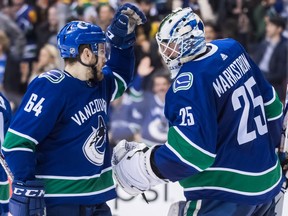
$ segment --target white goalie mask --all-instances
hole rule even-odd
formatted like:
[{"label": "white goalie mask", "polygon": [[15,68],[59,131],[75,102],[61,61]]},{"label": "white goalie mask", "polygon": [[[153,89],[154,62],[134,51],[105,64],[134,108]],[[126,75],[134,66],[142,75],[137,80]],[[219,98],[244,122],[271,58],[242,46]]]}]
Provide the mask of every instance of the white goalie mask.
[{"label": "white goalie mask", "polygon": [[194,13],[190,7],[182,9],[178,9],[164,18],[159,27],[159,29],[156,35],[156,39],[158,44],[160,54],[167,65],[171,73],[171,79],[175,78],[181,67],[183,63],[187,62],[191,60],[201,53],[205,52],[206,48],[205,38],[204,25],[202,21],[199,16]]}]

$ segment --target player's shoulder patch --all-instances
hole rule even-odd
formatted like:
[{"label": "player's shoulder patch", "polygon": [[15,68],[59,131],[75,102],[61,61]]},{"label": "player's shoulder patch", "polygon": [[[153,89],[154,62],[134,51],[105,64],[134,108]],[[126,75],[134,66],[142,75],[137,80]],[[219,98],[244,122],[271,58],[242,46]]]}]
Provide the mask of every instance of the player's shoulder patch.
[{"label": "player's shoulder patch", "polygon": [[193,74],[190,72],[185,72],[183,73],[182,73],[177,77],[173,83],[173,92],[176,93],[178,91],[183,90],[187,90],[192,86],[193,82]]},{"label": "player's shoulder patch", "polygon": [[62,71],[58,70],[50,70],[50,71],[43,73],[38,76],[38,78],[45,78],[49,80],[50,82],[55,83],[59,83],[64,79],[65,75]]}]

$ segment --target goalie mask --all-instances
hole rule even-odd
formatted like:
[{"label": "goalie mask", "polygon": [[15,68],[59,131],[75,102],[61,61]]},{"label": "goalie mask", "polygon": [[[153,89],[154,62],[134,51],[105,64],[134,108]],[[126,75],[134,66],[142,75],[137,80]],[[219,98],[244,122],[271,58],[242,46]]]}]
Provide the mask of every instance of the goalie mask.
[{"label": "goalie mask", "polygon": [[93,53],[98,56],[105,54],[105,50],[99,48],[99,43],[105,43],[106,39],[105,38],[105,34],[99,26],[87,22],[81,21],[73,21],[66,24],[58,34],[57,37],[57,41],[58,49],[60,50],[60,54],[62,58],[76,58],[79,54],[78,49],[80,45],[85,44],[89,45]]},{"label": "goalie mask", "polygon": [[180,8],[164,18],[160,25],[159,29],[156,35],[156,39],[159,47],[159,51],[163,59],[167,65],[171,73],[172,79],[175,78],[181,67],[183,63],[187,62],[193,59],[198,55],[205,52],[206,48],[204,28],[204,25],[201,19],[193,12],[191,8],[186,8],[182,9]]}]

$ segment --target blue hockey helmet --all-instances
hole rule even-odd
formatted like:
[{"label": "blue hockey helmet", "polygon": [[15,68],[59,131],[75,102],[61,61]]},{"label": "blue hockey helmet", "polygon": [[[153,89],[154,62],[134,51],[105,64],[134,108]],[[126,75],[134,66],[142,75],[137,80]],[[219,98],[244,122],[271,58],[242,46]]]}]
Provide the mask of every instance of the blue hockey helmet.
[{"label": "blue hockey helmet", "polygon": [[181,8],[177,9],[170,14],[164,18],[159,27],[159,29],[156,35],[156,39],[159,47],[159,51],[163,59],[167,65],[171,72],[173,78],[175,77],[180,69],[182,64],[191,60],[196,56],[206,51],[206,47],[205,38],[204,25],[202,21],[197,14],[194,13],[191,8],[188,7],[183,9]]},{"label": "blue hockey helmet", "polygon": [[106,43],[105,34],[99,26],[87,22],[81,21],[73,21],[68,23],[60,30],[60,31],[57,36],[57,44],[59,51],[60,49],[60,54],[62,58],[76,58],[79,53],[78,54],[78,49],[80,45],[85,44],[90,45],[90,47],[92,51],[95,55],[98,55],[98,44],[101,43]]}]

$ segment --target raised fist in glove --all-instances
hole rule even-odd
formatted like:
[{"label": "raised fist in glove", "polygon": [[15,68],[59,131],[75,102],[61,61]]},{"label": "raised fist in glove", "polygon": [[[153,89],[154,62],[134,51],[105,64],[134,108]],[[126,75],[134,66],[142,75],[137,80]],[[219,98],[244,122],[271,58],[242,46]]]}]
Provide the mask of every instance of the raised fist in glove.
[{"label": "raised fist in glove", "polygon": [[154,172],[151,166],[150,159],[151,154],[155,146],[150,149],[141,143],[134,142],[120,141],[116,146],[113,152],[112,159],[112,166],[114,177],[122,189],[129,194],[133,196],[140,194],[154,186],[163,183],[168,182],[159,178]]},{"label": "raised fist in glove", "polygon": [[134,44],[136,39],[135,36],[135,29],[137,25],[143,24],[147,21],[146,17],[143,12],[139,10],[136,6],[129,3],[125,3],[125,4],[119,7],[113,19],[111,24],[108,27],[106,33],[106,37],[108,41],[110,41],[113,46],[121,49],[125,49],[130,47]]},{"label": "raised fist in glove", "polygon": [[45,215],[45,205],[44,196],[45,192],[43,183],[40,181],[36,180],[23,182],[14,180],[12,184],[12,189],[13,193],[10,199],[9,203],[9,207],[10,213],[14,216],[40,216]]}]

